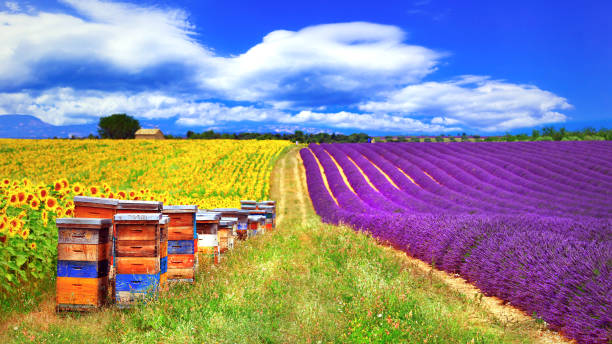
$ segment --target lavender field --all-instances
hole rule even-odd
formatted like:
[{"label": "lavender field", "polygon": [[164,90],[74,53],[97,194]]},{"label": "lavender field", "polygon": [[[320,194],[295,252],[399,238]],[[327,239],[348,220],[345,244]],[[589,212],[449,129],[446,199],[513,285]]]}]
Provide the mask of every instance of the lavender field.
[{"label": "lavender field", "polygon": [[459,274],[487,294],[496,296],[543,320],[552,328],[582,343],[609,343],[612,336],[612,142],[596,142],[395,143],[311,145],[300,152],[306,170],[309,192],[315,209],[325,222],[346,224],[363,231],[445,271]]}]

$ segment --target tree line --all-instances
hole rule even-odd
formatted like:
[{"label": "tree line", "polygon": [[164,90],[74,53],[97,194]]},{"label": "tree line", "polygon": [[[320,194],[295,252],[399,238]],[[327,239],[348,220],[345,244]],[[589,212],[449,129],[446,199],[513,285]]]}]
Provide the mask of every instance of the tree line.
[{"label": "tree line", "polygon": [[[523,133],[514,135],[509,133],[499,136],[482,137],[478,135],[469,135],[462,133],[455,136],[448,136],[442,135],[426,137],[418,136],[390,136],[375,138],[375,140],[391,142],[431,142],[484,141],[488,142],[501,141],[570,141],[593,140],[612,140],[612,129],[597,129],[590,127],[580,130],[573,131],[563,128],[557,129],[553,126],[547,126],[539,130],[533,128],[531,135]],[[294,133],[254,133],[250,132],[236,133],[221,133],[210,130],[199,133],[189,130],[186,134],[186,139],[225,139],[248,140],[285,140],[302,143],[351,143],[370,142],[373,138],[364,133],[355,133],[348,135],[332,133],[305,133],[297,129]],[[113,115],[100,118],[98,125],[98,136],[91,135],[87,138],[98,138],[125,139],[134,138],[136,132],[140,127],[139,121],[133,117],[125,114],[113,114]],[[185,137],[169,135],[163,135],[168,139],[184,139]]]}]

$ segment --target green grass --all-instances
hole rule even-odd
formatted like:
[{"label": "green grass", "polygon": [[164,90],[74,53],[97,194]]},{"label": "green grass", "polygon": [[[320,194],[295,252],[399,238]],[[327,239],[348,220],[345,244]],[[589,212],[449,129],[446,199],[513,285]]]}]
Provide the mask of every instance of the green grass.
[{"label": "green grass", "polygon": [[529,343],[534,341],[529,334],[532,328],[508,326],[497,321],[481,307],[477,299],[466,298],[429,274],[423,273],[391,249],[380,246],[371,238],[347,228],[322,224],[313,212],[308,199],[300,199],[300,193],[305,191],[303,185],[291,171],[297,162],[294,151],[279,160],[278,167],[273,174],[272,195],[279,203],[279,210],[283,217],[277,230],[244,242],[223,258],[219,266],[201,265],[195,285],[177,285],[154,302],[126,311],[108,309],[94,314],[24,318],[10,324],[0,335],[0,342],[70,343],[74,342],[173,343],[390,343]]}]

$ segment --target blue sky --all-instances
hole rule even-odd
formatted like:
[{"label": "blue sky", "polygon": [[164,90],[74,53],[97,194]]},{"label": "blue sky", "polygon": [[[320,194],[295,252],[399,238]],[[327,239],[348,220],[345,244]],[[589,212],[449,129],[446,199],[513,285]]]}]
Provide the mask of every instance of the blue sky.
[{"label": "blue sky", "polygon": [[588,125],[610,127],[612,116],[612,62],[612,1],[472,1],[466,2],[431,0],[397,1],[139,1],[63,0],[59,1],[0,1],[0,114],[27,114],[54,125],[92,124],[101,116],[124,111],[151,125],[170,126],[176,131],[216,129],[221,130],[292,131],[298,129],[310,131],[365,132],[372,134],[411,134],[528,132],[530,128],[548,125],[578,129]]}]

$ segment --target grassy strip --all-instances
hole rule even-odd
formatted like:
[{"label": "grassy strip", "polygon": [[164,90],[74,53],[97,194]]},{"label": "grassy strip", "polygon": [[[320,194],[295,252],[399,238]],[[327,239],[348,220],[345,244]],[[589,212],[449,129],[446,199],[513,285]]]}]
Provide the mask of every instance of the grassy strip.
[{"label": "grassy strip", "polygon": [[33,317],[24,320],[0,334],[0,342],[66,342],[187,343],[214,342],[218,343],[335,342],[368,343],[372,342],[435,343],[512,343],[533,342],[518,328],[505,328],[479,307],[477,300],[471,300],[450,289],[434,277],[408,265],[404,259],[389,249],[379,246],[369,237],[347,228],[323,225],[309,206],[304,215],[293,208],[311,201],[303,199],[304,186],[292,170],[298,162],[295,149],[279,160],[282,171],[274,171],[272,196],[280,201],[281,222],[278,230],[242,243],[222,260],[220,266],[202,265],[195,285],[177,285],[156,301],[128,311],[109,309],[95,314],[60,317],[50,316],[48,320]]}]

